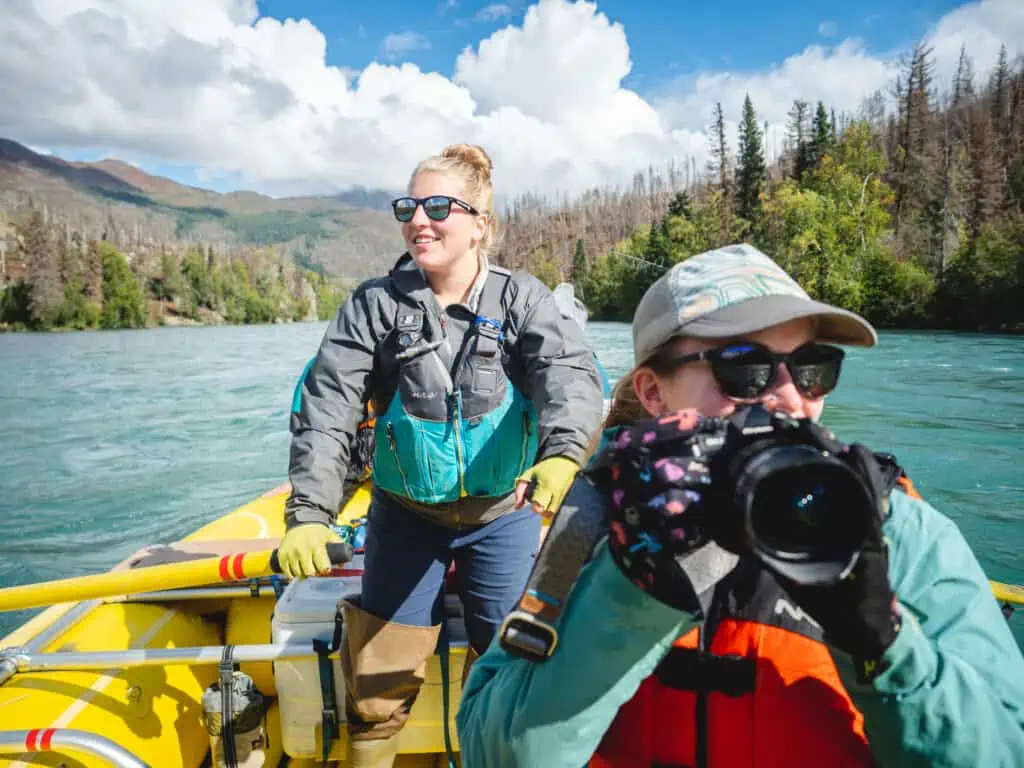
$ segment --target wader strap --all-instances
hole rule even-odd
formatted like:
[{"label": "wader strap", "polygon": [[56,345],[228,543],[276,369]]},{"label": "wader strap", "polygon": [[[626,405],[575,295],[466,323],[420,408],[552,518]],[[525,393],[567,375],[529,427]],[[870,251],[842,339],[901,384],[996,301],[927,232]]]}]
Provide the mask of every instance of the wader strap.
[{"label": "wader strap", "polygon": [[233,674],[234,670],[233,655],[233,645],[225,645],[219,666],[221,698],[221,737],[226,768],[238,768],[236,751],[233,715]]},{"label": "wader strap", "polygon": [[318,657],[318,665],[322,702],[322,756],[323,766],[327,766],[333,740],[340,735],[337,700],[332,662],[329,656],[340,648],[343,628],[343,618],[340,611],[335,613],[333,637],[329,645],[318,638],[313,638],[313,647]]},{"label": "wader strap", "polygon": [[439,663],[442,680],[443,726],[444,741],[449,768],[455,768],[450,735],[450,679],[449,632],[447,621],[447,617],[443,616],[441,624],[438,643]]}]

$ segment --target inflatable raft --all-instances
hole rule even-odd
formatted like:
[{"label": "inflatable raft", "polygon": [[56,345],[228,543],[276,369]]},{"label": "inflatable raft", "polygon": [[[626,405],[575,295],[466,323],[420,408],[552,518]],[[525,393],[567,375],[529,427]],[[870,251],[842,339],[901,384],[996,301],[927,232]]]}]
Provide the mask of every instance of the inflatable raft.
[{"label": "inflatable raft", "polygon": [[[235,763],[243,768],[309,767],[344,762],[348,747],[343,708],[333,712],[323,686],[342,690],[337,652],[318,658],[311,639],[331,640],[336,602],[345,591],[358,590],[361,559],[356,535],[355,555],[325,576],[292,582],[274,575],[274,552],[283,533],[283,511],[288,485],[270,491],[173,544],[143,549],[104,574],[0,590],[0,610],[50,606],[0,641],[0,766],[193,768],[224,765],[224,736],[235,748]],[[449,639],[428,664],[426,680],[404,729],[397,766],[446,766],[459,749],[454,719],[458,706],[466,645],[459,600],[450,592],[446,599]],[[336,522],[345,532],[357,532],[370,500],[365,484],[348,501]],[[1009,616],[1014,604],[1024,604],[1024,588],[992,582],[993,591]],[[226,735],[220,723],[221,713],[230,710],[236,717]],[[446,707],[443,668],[449,668]]]},{"label": "inflatable raft", "polygon": [[[211,763],[212,745],[221,753],[218,736],[221,670],[229,647],[236,710],[249,706],[248,721],[235,726],[236,762],[245,768],[323,766],[324,696],[311,637],[331,638],[334,609],[341,592],[359,588],[360,554],[327,575],[292,583],[273,574],[266,565],[284,532],[282,515],[289,488],[284,485],[223,516],[175,544],[143,549],[103,575],[0,590],[0,608],[51,605],[0,641],[0,766],[22,766],[196,768]],[[440,654],[428,663],[427,678],[404,730],[397,766],[448,766],[443,722],[445,713]],[[458,598],[448,595],[449,733],[453,753],[458,747],[455,719],[466,645]],[[358,524],[369,504],[368,488],[358,488],[339,516],[338,525]],[[343,721],[329,742],[329,765],[346,758],[348,737]],[[144,589],[53,604],[67,594],[99,594],[118,589],[111,576]],[[184,588],[165,588],[169,584],[213,582]],[[201,571],[213,563],[213,579],[204,579]],[[341,686],[336,652],[329,657]]]}]

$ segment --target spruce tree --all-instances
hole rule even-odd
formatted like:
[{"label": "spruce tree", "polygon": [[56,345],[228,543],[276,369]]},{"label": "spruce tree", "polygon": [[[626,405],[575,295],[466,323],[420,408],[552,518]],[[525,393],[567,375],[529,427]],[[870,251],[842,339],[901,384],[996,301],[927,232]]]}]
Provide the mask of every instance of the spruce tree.
[{"label": "spruce tree", "polygon": [[809,167],[817,167],[823,158],[830,150],[832,146],[832,135],[829,114],[823,102],[818,101],[817,107],[812,126],[809,151]]},{"label": "spruce tree", "polygon": [[759,196],[763,179],[766,171],[761,137],[754,108],[748,94],[744,101],[741,126],[739,136],[739,146],[736,196],[739,215],[748,221],[754,221],[758,214],[760,207]]},{"label": "spruce tree", "polygon": [[578,238],[576,242],[572,266],[571,279],[575,287],[576,292],[582,296],[582,285],[585,280],[588,266],[585,252],[583,240]]},{"label": "spruce tree", "polygon": [[788,138],[791,146],[793,160],[792,171],[792,177],[799,182],[810,165],[809,129],[808,124],[808,102],[799,99],[794,101],[793,106],[789,112]]}]

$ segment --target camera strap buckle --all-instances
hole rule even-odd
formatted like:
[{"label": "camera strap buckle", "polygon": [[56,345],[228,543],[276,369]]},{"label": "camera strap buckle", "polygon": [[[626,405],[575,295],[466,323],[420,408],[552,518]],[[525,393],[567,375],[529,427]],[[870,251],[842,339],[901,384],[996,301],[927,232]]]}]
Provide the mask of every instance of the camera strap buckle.
[{"label": "camera strap buckle", "polygon": [[510,612],[503,623],[499,634],[502,647],[511,654],[529,661],[544,661],[552,655],[558,643],[558,633],[553,627],[530,613],[520,610]]}]

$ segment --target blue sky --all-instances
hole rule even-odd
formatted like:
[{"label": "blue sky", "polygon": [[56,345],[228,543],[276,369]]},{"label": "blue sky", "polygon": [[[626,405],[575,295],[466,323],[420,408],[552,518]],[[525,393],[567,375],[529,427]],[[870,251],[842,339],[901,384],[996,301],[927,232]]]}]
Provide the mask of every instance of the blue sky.
[{"label": "blue sky", "polygon": [[[625,27],[634,68],[624,84],[643,94],[680,75],[719,69],[754,71],[777,64],[811,44],[833,45],[846,37],[862,37],[868,51],[880,55],[907,48],[920,38],[943,14],[963,4],[954,0],[863,0],[856,2],[833,0],[733,0],[729,2],[694,2],[687,0],[599,0],[598,10]],[[476,1],[400,0],[355,3],[327,0],[258,0],[260,13],[278,18],[310,18],[327,37],[327,63],[359,70],[374,60],[385,64],[408,60],[423,69],[451,76],[458,53],[508,24],[520,24],[528,4],[520,0],[498,3]],[[409,49],[396,59],[386,57],[383,44],[388,35],[418,34],[430,47]],[[485,19],[484,8],[506,7],[510,13]]]},{"label": "blue sky", "polygon": [[274,195],[328,193],[355,185],[396,190],[419,160],[450,142],[482,143],[494,159],[503,191],[578,192],[589,187],[628,184],[635,171],[667,164],[704,167],[708,143],[705,131],[715,103],[721,101],[729,130],[747,93],[769,131],[765,146],[781,151],[787,112],[794,99],[821,100],[839,113],[853,116],[871,93],[891,91],[898,56],[924,37],[934,47],[937,85],[948,83],[963,43],[985,78],[1002,43],[1013,56],[1024,51],[1024,0],[869,0],[858,4],[836,0],[735,0],[731,3],[639,0],[598,0],[597,5],[571,0],[400,0],[384,3],[331,0],[257,0],[259,17],[253,24],[251,0],[22,0],[14,24],[0,24],[0,135],[70,159],[117,157],[178,181],[221,191],[251,189]]}]

